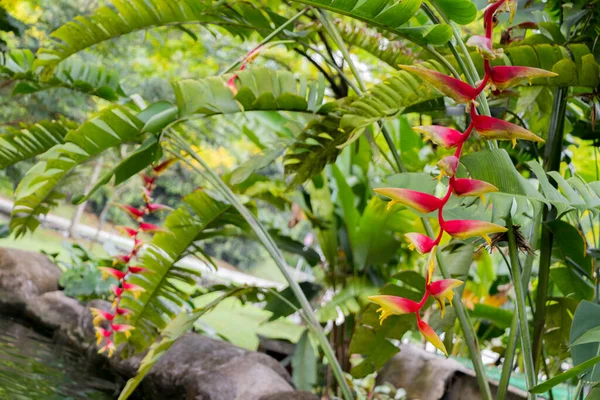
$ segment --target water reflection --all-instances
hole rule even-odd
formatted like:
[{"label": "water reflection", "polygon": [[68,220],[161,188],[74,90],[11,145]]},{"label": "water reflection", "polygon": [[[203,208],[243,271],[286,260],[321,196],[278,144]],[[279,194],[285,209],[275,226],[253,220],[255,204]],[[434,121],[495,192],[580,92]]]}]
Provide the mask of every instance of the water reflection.
[{"label": "water reflection", "polygon": [[23,324],[5,316],[0,316],[0,399],[15,400],[84,399],[101,400],[114,398],[117,388],[109,373],[95,368],[88,363],[83,356],[66,346],[54,343],[51,339],[39,334]]}]

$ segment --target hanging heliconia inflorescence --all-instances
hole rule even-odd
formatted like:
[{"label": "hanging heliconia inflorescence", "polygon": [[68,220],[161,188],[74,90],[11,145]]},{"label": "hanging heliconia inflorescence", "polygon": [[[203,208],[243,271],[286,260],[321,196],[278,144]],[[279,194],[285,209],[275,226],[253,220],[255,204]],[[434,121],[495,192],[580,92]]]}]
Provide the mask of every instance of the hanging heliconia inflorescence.
[{"label": "hanging heliconia inflorescence", "polygon": [[382,323],[389,315],[415,314],[418,328],[426,339],[445,354],[449,355],[443,343],[430,326],[421,319],[421,310],[430,296],[437,300],[443,316],[446,299],[452,302],[453,290],[464,282],[454,279],[445,279],[432,282],[432,277],[435,266],[436,251],[444,232],[457,239],[465,239],[481,236],[490,244],[489,234],[506,232],[505,227],[489,222],[477,220],[444,220],[443,210],[452,195],[461,196],[479,196],[483,199],[484,194],[497,191],[495,186],[479,180],[455,177],[464,144],[474,129],[485,140],[510,140],[514,147],[517,139],[542,142],[543,140],[528,130],[503,120],[478,114],[476,110],[476,99],[489,84],[493,90],[501,91],[527,81],[537,78],[557,76],[556,74],[542,69],[526,67],[500,66],[491,67],[490,61],[501,52],[494,49],[492,43],[492,32],[495,14],[499,11],[511,10],[511,19],[517,4],[515,0],[500,0],[489,5],[484,14],[485,36],[472,36],[467,44],[477,49],[484,59],[484,77],[477,87],[439,72],[415,66],[400,66],[401,68],[418,76],[443,94],[457,102],[466,104],[471,122],[464,132],[442,126],[419,126],[413,128],[427,139],[442,147],[449,149],[456,148],[454,155],[442,158],[437,164],[440,171],[439,179],[448,176],[448,190],[443,198],[412,190],[399,188],[375,188],[375,192],[391,199],[388,208],[395,204],[402,204],[424,214],[437,211],[440,232],[435,239],[419,233],[411,233],[405,234],[411,249],[415,249],[422,254],[429,254],[425,292],[423,298],[418,302],[395,296],[384,295],[370,296],[370,300],[380,305],[380,319]]},{"label": "hanging heliconia inflorescence", "polygon": [[118,284],[112,287],[114,298],[110,312],[95,308],[91,308],[98,346],[103,345],[99,348],[99,353],[107,352],[109,357],[115,352],[114,334],[124,334],[128,339],[134,327],[128,324],[120,323],[119,319],[127,320],[131,311],[119,306],[124,295],[128,294],[137,299],[144,289],[138,285],[127,282],[129,276],[148,272],[143,266],[135,265],[144,242],[139,238],[140,233],[152,233],[164,230],[160,227],[144,221],[146,215],[170,208],[164,205],[153,203],[152,195],[158,175],[165,171],[176,160],[170,159],[151,169],[148,174],[140,174],[143,183],[142,192],[144,204],[140,209],[130,205],[114,204],[125,211],[133,220],[137,224],[137,228],[125,227],[120,227],[123,233],[134,240],[134,246],[129,253],[116,256],[113,261],[112,266],[99,267],[105,279],[112,277],[118,280]]}]

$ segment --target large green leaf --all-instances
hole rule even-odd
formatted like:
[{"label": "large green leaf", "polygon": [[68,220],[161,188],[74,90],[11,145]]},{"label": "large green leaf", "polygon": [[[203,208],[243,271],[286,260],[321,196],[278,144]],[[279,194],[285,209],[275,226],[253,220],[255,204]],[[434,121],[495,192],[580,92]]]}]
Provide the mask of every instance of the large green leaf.
[{"label": "large green leaf", "polygon": [[296,346],[292,360],[293,380],[297,389],[311,391],[316,384],[318,376],[317,377],[318,361],[315,350],[311,344],[309,337],[309,332],[307,329],[304,333]]},{"label": "large green leaf", "polygon": [[234,82],[237,90],[236,96],[226,84],[233,75],[216,76],[197,80],[188,79],[174,82],[173,86],[179,110],[180,117],[203,116],[262,110],[317,112],[322,106],[325,88],[325,83],[321,74],[316,81],[308,81],[306,76],[302,75],[297,79],[290,71],[274,70],[261,67],[256,67],[237,73],[237,77]]},{"label": "large green leaf", "polygon": [[463,25],[468,24],[476,18],[477,14],[477,9],[471,0],[434,0],[432,1],[443,14],[449,19]]},{"label": "large green leaf", "polygon": [[[581,340],[588,332],[592,332],[600,327],[600,306],[589,301],[580,301],[580,303],[573,316],[573,321],[570,334],[571,352],[573,364],[579,367],[589,362],[592,357],[598,354],[600,341],[591,341]],[[579,374],[586,374],[583,379],[589,382],[600,382],[600,368],[596,367],[592,368],[587,367],[580,370]],[[576,344],[579,340],[580,344]]]},{"label": "large green leaf", "polygon": [[212,3],[193,0],[180,0],[175,3],[169,0],[112,0],[113,7],[104,6],[98,9],[90,15],[85,17],[80,16],[60,27],[50,35],[51,41],[38,52],[35,65],[44,67],[46,73],[50,73],[57,64],[71,55],[101,42],[133,32],[163,26],[182,24],[213,24],[222,25],[235,34],[247,35],[254,31],[264,32],[271,30],[271,23],[270,19],[255,6],[247,2],[239,2],[232,6],[228,5],[223,5],[215,7]]},{"label": "large green leaf", "polygon": [[135,140],[140,134],[143,126],[141,121],[127,109],[122,107],[115,107],[103,111],[82,125],[77,129],[69,132],[64,139],[65,143],[54,146],[42,156],[42,160],[29,170],[15,191],[15,201],[10,223],[11,230],[17,238],[28,231],[32,231],[40,225],[39,216],[47,213],[56,200],[61,197],[57,189],[60,182],[77,166],[106,150],[126,142]]},{"label": "large green leaf", "polygon": [[42,121],[30,126],[19,128],[8,128],[0,136],[0,168],[5,168],[20,161],[31,158],[45,152],[56,145],[64,143],[64,139],[69,129],[74,129],[77,124],[64,120],[58,121]]},{"label": "large green leaf", "polygon": [[136,327],[130,340],[139,349],[143,349],[156,337],[157,331],[164,328],[170,319],[174,317],[188,299],[188,295],[178,288],[177,283],[181,282],[196,285],[195,277],[199,277],[200,271],[191,267],[184,266],[178,263],[187,253],[189,247],[193,245],[199,235],[207,229],[218,228],[228,224],[237,215],[230,205],[211,197],[205,190],[198,190],[184,197],[183,204],[166,218],[164,226],[168,232],[157,233],[144,251],[141,263],[150,271],[146,274],[133,276],[129,282],[141,286],[144,290],[139,298],[124,297],[122,303],[124,307],[133,311],[129,323]]},{"label": "large green leaf", "polygon": [[[302,3],[325,9],[366,22],[371,26],[381,28],[422,45],[430,44],[439,45],[446,43],[452,36],[452,29],[446,24],[409,27],[403,27],[419,10],[423,0],[404,0],[397,2],[389,0],[372,0],[366,1],[352,0],[348,1],[340,0],[296,0]],[[357,32],[365,33],[363,30]]]},{"label": "large green leaf", "polygon": [[13,91],[13,95],[32,93],[55,88],[67,88],[72,90],[94,95],[107,100],[114,101],[125,95],[120,85],[119,74],[115,71],[109,70],[100,65],[89,64],[77,59],[69,59],[59,64],[54,73],[42,81],[33,66],[34,62],[34,54],[29,50],[14,50],[4,55],[0,54],[0,78],[5,77],[17,81]]}]

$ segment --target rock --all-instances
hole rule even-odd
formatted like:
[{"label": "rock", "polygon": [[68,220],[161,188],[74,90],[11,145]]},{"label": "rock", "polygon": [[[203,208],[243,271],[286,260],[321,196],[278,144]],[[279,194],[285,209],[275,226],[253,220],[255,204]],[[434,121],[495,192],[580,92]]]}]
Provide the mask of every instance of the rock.
[{"label": "rock", "polygon": [[260,400],[318,400],[319,398],[314,394],[307,391],[289,391],[287,392],[280,392],[265,396],[260,398]]},{"label": "rock", "polygon": [[39,296],[30,299],[27,303],[25,313],[28,318],[45,328],[56,330],[58,329],[67,333],[75,332],[79,325],[79,320],[85,309],[78,301],[65,295],[62,291],[55,291],[51,292],[47,292]]},{"label": "rock", "polygon": [[44,255],[39,253],[7,248],[0,248],[0,308],[4,311],[13,311],[22,312],[25,308],[28,301],[33,298],[44,293],[58,290],[58,281],[62,271]]},{"label": "rock", "polygon": [[[449,400],[478,400],[482,398],[474,372],[468,369],[453,359],[446,359],[424,350],[414,345],[408,344],[402,344],[400,353],[396,354],[383,368],[377,378],[378,385],[388,382],[395,387],[406,390],[408,399]],[[527,393],[518,389],[510,388],[506,398],[510,400],[519,400],[527,398]],[[497,390],[497,382],[490,380],[490,384],[494,398]]]},{"label": "rock", "polygon": [[[148,399],[182,398],[200,400],[260,400],[281,393],[290,393],[294,392],[290,376],[278,362],[265,354],[248,351],[234,346],[228,343],[193,333],[188,333],[175,342],[169,350],[150,371],[138,389]],[[134,376],[142,357],[137,356],[123,360],[116,357],[109,360],[111,367],[124,376]],[[280,397],[286,399],[294,397]]]}]

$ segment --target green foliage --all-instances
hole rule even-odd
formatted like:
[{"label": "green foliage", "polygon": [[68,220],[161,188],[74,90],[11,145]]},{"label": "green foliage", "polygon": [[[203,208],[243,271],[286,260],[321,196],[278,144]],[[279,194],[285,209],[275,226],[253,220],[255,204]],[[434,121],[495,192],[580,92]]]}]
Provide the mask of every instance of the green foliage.
[{"label": "green foliage", "polygon": [[28,50],[14,50],[5,54],[0,53],[0,78],[17,81],[12,93],[14,95],[23,95],[56,88],[64,88],[89,94],[111,101],[115,101],[125,95],[120,85],[120,78],[116,71],[109,70],[101,66],[89,64],[77,59],[71,59],[59,64],[53,74],[42,80],[34,68],[34,54]]},{"label": "green foliage", "polygon": [[248,35],[257,29],[262,30],[271,30],[271,21],[250,2],[241,2],[232,7],[226,6],[214,7],[208,3],[204,3],[193,0],[181,0],[176,5],[166,0],[112,0],[114,8],[108,7],[102,7],[96,10],[93,14],[86,17],[78,17],[73,21],[63,25],[51,34],[52,41],[48,47],[40,49],[35,65],[43,67],[46,77],[63,60],[78,52],[104,41],[137,31],[163,26],[181,24],[208,24],[223,25],[233,33],[240,35]]},{"label": "green foliage", "polygon": [[598,353],[600,343],[595,336],[600,326],[600,306],[591,302],[583,300],[579,305],[574,313],[570,333],[571,356],[574,364],[578,370],[577,375],[581,375],[581,378],[587,382],[600,382],[600,367],[589,368],[595,365],[595,362],[584,368],[580,367],[589,364]]},{"label": "green foliage", "polygon": [[104,279],[98,267],[109,265],[112,260],[101,259],[93,256],[85,249],[81,245],[64,242],[62,246],[66,248],[69,257],[68,261],[57,260],[58,265],[62,267],[64,271],[59,280],[59,284],[63,289],[66,295],[77,299],[81,301],[88,301],[94,299],[107,299],[111,292],[111,286],[117,282],[114,278]]},{"label": "green foliage", "polygon": [[316,112],[320,110],[323,102],[325,87],[325,83],[321,75],[317,81],[309,81],[305,75],[296,80],[293,73],[286,71],[277,71],[261,67],[245,70],[236,74],[235,84],[237,91],[235,97],[231,90],[226,84],[233,74],[196,80],[184,80],[175,82],[173,86],[181,118],[188,118],[194,115],[199,116],[210,116],[220,114],[228,114],[247,111],[272,110],[289,111]]},{"label": "green foliage", "polygon": [[317,384],[317,356],[309,338],[309,332],[305,331],[296,346],[292,360],[293,380],[297,389],[302,390],[310,390]]},{"label": "green foliage", "polygon": [[39,216],[47,214],[51,206],[55,205],[57,200],[65,196],[59,190],[59,184],[71,170],[106,150],[126,142],[133,141],[140,135],[143,124],[131,112],[123,107],[115,107],[103,111],[89,121],[83,124],[75,130],[69,132],[64,138],[65,143],[54,146],[43,155],[42,160],[29,170],[15,191],[15,203],[11,217],[10,225],[11,231],[17,237],[24,235],[28,231],[32,231],[40,225]]},{"label": "green foliage", "polygon": [[41,154],[47,151],[54,146],[60,144],[64,144],[64,139],[70,129],[75,129],[77,125],[64,119],[57,121],[41,121],[31,126],[24,126],[19,129],[8,127],[0,136],[0,168],[5,168],[20,161],[28,159]]}]

